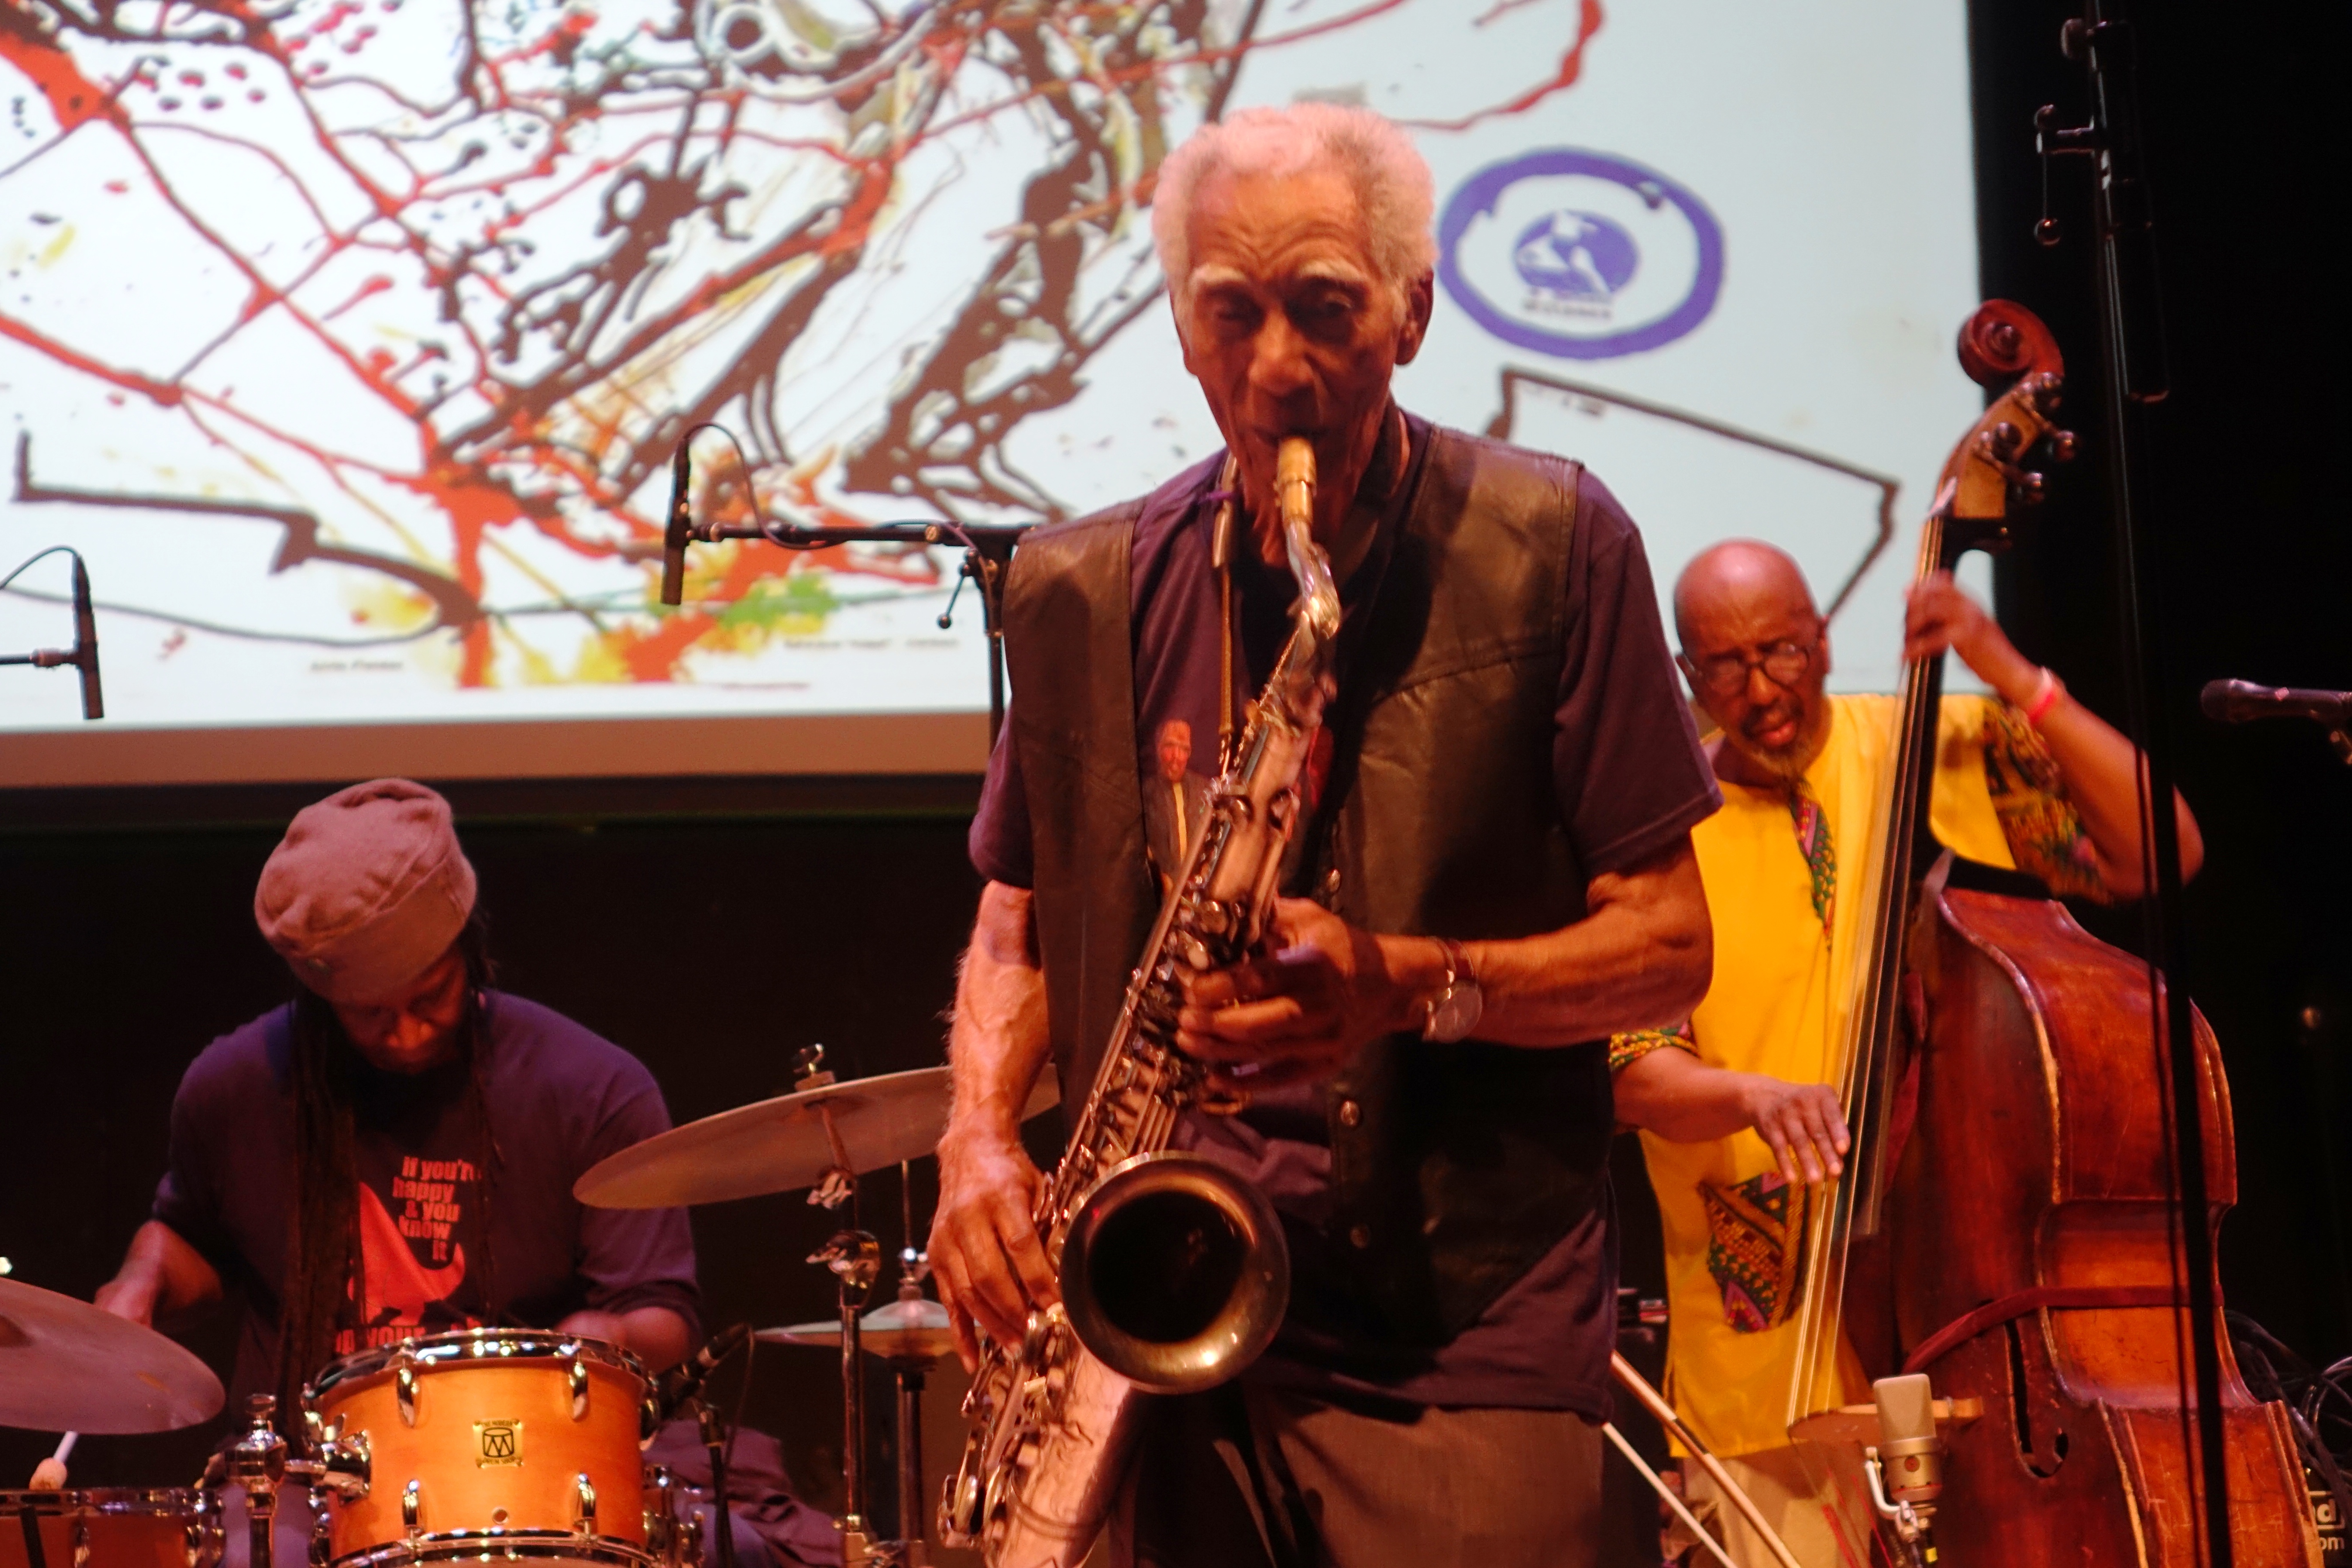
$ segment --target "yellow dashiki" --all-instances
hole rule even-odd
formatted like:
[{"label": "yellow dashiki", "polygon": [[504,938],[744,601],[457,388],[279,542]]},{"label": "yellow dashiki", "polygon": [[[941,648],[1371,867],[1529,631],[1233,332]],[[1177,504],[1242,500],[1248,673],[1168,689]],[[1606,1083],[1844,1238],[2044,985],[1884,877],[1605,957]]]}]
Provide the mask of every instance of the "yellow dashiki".
[{"label": "yellow dashiki", "polygon": [[[1799,1082],[1837,1082],[1865,904],[1863,879],[1877,849],[1881,787],[1891,761],[1898,703],[1889,696],[1832,696],[1826,745],[1793,791],[1723,784],[1724,808],[1692,833],[1715,931],[1714,981],[1686,1028],[1617,1037],[1612,1068],[1666,1045],[1692,1050],[1710,1065]],[[1798,1330],[1789,1315],[1801,1291],[1802,1194],[1781,1181],[1769,1146],[1750,1129],[1723,1140],[1679,1144],[1643,1132],[1647,1166],[1662,1213],[1670,1308],[1668,1394],[1697,1436],[1719,1456],[1784,1447]],[[1979,696],[1951,696],[1942,702],[1930,819],[1936,838],[1970,860],[2035,873],[2057,893],[2105,898],[2086,837],[2040,736],[2008,705]],[[1814,1407],[1870,1398],[1852,1351],[1841,1346],[1838,1388],[1817,1388]]]}]

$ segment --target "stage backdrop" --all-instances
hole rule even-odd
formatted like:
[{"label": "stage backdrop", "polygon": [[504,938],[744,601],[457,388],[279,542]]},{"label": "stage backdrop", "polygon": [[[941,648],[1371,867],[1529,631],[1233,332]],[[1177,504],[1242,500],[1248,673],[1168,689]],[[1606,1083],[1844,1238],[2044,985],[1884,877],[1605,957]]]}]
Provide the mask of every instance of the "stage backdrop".
[{"label": "stage backdrop", "polygon": [[[1221,111],[1308,98],[1369,105],[1408,124],[1436,172],[1442,255],[1435,330],[1400,394],[1438,420],[1588,459],[1643,523],[1662,588],[1696,547],[1735,532],[1787,545],[1828,601],[1860,578],[1839,617],[1837,686],[1890,687],[1908,538],[1943,455],[1981,404],[1950,347],[1976,297],[1963,3],[1653,5],[1593,0],[1173,0],[945,5],[870,0],[14,0],[0,16],[0,405],[6,416],[0,568],[60,541],[87,554],[99,601],[110,716],[81,727],[69,676],[0,671],[0,784],[321,777],[971,771],[986,745],[982,617],[969,595],[940,627],[959,560],[950,549],[698,547],[685,608],[652,603],[670,454],[690,424],[723,424],[782,521],[1060,519],[1139,491],[1219,445],[1178,354],[1148,233],[1150,192],[1166,151]],[[0,652],[68,642],[61,558],[0,595]]]}]

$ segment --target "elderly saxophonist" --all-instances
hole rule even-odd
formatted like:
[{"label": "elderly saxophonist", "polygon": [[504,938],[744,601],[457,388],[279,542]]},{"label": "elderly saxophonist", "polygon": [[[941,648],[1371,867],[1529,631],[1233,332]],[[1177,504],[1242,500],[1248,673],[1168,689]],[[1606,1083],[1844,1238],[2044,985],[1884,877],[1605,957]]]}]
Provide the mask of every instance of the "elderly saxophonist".
[{"label": "elderly saxophonist", "polygon": [[[1164,726],[1229,738],[1288,635],[1293,597],[1275,497],[1277,447],[1307,437],[1320,474],[1312,524],[1342,591],[1337,692],[1310,768],[1266,955],[1189,980],[1178,1041],[1245,1110],[1187,1116],[1174,1141],[1254,1178],[1281,1214],[1293,1261],[1290,1305],[1272,1348],[1237,1380],[1210,1393],[1156,1400],[1107,1526],[1114,1562],[1169,1565],[1578,1563],[1597,1517],[1616,1264],[1605,1152],[1612,1124],[1607,1037],[1681,1018],[1707,988],[1712,936],[1688,834],[1720,801],[1677,688],[1639,533],[1608,491],[1577,465],[1436,426],[1399,408],[1389,383],[1421,348],[1433,314],[1432,176],[1403,132],[1368,110],[1306,104],[1240,113],[1195,135],[1163,165],[1153,223],[1182,350],[1228,447],[1147,496],[1034,538],[1014,562],[1005,627],[1016,697],[969,841],[985,884],[960,982],[950,1046],[954,1088],[930,1256],[969,1363],[978,1329],[1008,1344],[1056,1289],[1030,1214],[1040,1178],[1016,1138],[1018,1108],[1050,1058],[1073,1103],[1091,1082],[1160,897],[1142,805]],[[1212,561],[1211,520],[1234,491],[1237,544],[1222,572]]]}]

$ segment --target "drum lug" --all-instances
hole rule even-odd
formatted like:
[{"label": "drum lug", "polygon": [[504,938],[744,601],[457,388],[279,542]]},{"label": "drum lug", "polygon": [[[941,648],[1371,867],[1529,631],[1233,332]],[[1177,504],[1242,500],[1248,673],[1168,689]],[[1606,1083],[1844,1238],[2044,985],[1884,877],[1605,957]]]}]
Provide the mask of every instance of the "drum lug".
[{"label": "drum lug", "polygon": [[345,1436],[340,1434],[339,1422],[325,1443],[316,1450],[320,1458],[315,1462],[314,1490],[331,1493],[346,1502],[368,1496],[372,1489],[372,1450],[368,1435],[363,1431]]},{"label": "drum lug", "polygon": [[575,1533],[583,1538],[595,1535],[597,1510],[596,1491],[589,1476],[584,1471],[576,1475],[576,1501]]},{"label": "drum lug", "polygon": [[421,1480],[412,1478],[406,1482],[402,1493],[401,1510],[404,1529],[408,1538],[413,1542],[420,1533],[421,1508]]},{"label": "drum lug", "polygon": [[73,1568],[87,1568],[91,1553],[88,1525],[85,1520],[77,1517],[74,1522],[71,1534],[72,1558]]},{"label": "drum lug", "polygon": [[326,1488],[313,1488],[311,1501],[313,1515],[313,1525],[309,1544],[309,1562],[311,1568],[329,1568],[332,1559],[331,1532],[326,1502]]},{"label": "drum lug", "polygon": [[417,1381],[413,1363],[404,1354],[395,1371],[395,1390],[398,1410],[404,1425],[413,1427],[416,1423]]},{"label": "drum lug", "polygon": [[647,1551],[660,1561],[673,1562],[676,1541],[675,1500],[672,1478],[667,1467],[657,1465],[646,1468],[646,1489],[656,1498],[644,1510],[644,1523]]},{"label": "drum lug", "polygon": [[584,1420],[588,1415],[590,1381],[588,1368],[584,1362],[575,1357],[570,1362],[568,1369],[572,1417],[575,1422]]},{"label": "drum lug", "polygon": [[660,1402],[650,1393],[641,1403],[639,1416],[640,1434],[639,1446],[641,1450],[650,1446],[663,1426]]}]

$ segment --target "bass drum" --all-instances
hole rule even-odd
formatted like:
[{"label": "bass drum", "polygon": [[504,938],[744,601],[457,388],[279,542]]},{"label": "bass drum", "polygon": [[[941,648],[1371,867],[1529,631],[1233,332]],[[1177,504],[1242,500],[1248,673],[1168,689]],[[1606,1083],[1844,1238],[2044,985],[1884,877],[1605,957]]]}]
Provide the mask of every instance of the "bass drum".
[{"label": "bass drum", "polygon": [[218,1515],[197,1492],[178,1489],[93,1489],[0,1491],[0,1513],[14,1522],[0,1522],[0,1568],[215,1568],[221,1559],[222,1537]]},{"label": "bass drum", "polygon": [[648,1473],[639,1456],[657,1420],[649,1379],[635,1356],[603,1342],[520,1330],[475,1330],[415,1339],[349,1356],[330,1364],[305,1391],[305,1415],[314,1444],[336,1466],[367,1478],[350,1498],[331,1494],[323,1524],[328,1560],[339,1568],[385,1568],[457,1560],[528,1559],[610,1568],[646,1568],[677,1560],[679,1534],[667,1476]]}]

